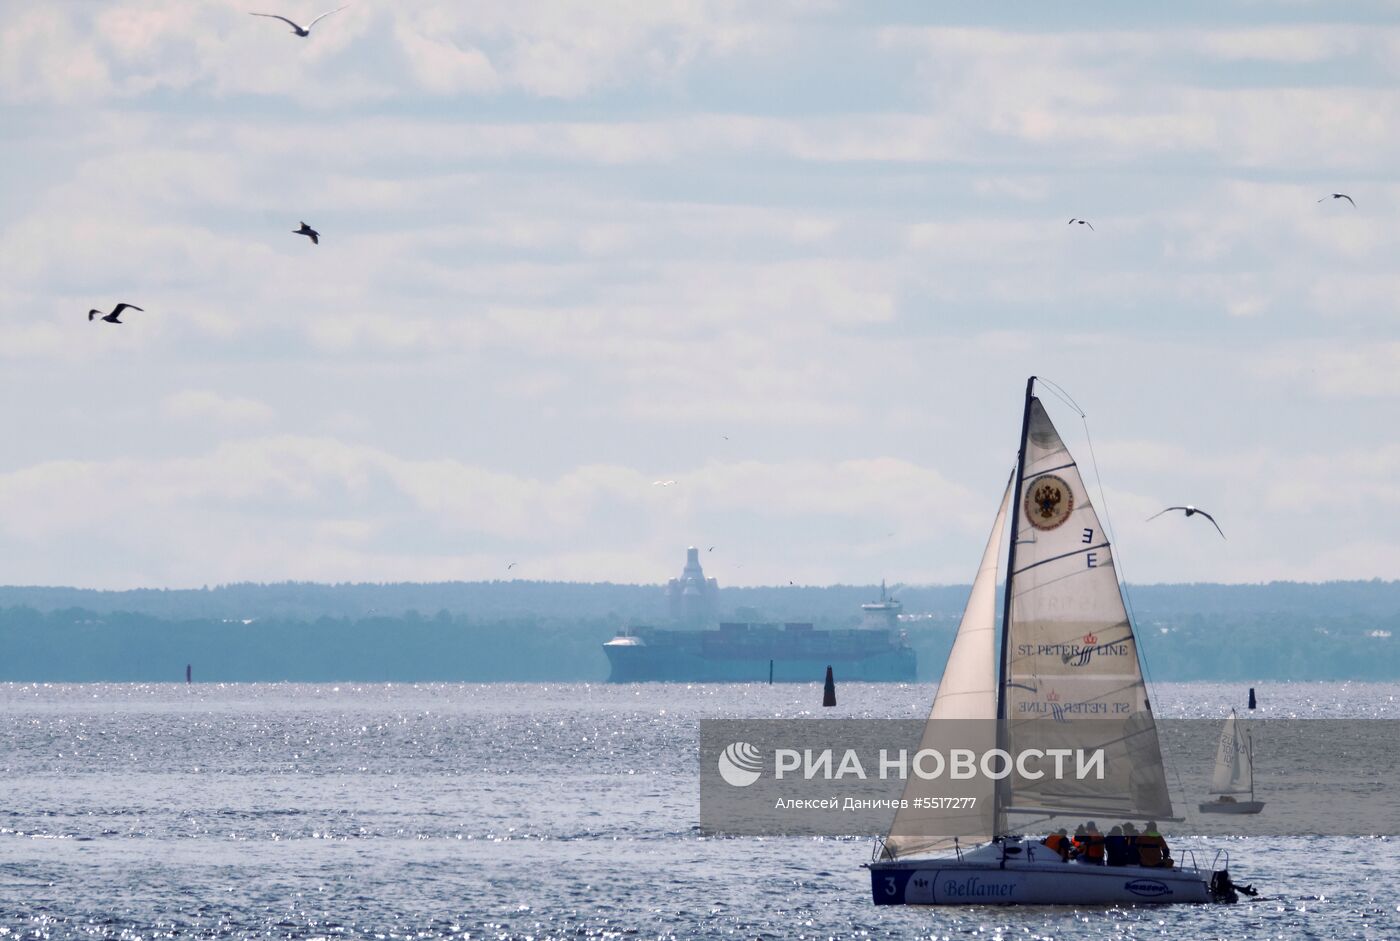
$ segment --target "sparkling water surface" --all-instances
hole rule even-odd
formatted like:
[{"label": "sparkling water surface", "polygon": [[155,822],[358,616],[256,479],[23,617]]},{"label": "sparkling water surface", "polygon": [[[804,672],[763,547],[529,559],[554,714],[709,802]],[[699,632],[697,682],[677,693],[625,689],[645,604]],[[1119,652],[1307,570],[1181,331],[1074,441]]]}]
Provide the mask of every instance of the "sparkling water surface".
[{"label": "sparkling water surface", "polygon": [[[820,685],[340,685],[0,684],[0,938],[565,938],[611,937],[840,938],[866,937],[1105,938],[1400,938],[1400,850],[1391,838],[1172,839],[1204,860],[1228,850],[1235,878],[1262,888],[1261,898],[1237,905],[1103,908],[874,908],[869,892],[870,839],[717,839],[698,835],[697,724],[701,718],[814,717],[920,718],[927,714],[931,685],[842,684],[838,709],[822,710]],[[1400,718],[1400,686],[1392,684],[1289,684],[1257,687],[1265,717]],[[1238,685],[1158,684],[1155,705],[1159,717],[1217,718],[1244,697]]]}]

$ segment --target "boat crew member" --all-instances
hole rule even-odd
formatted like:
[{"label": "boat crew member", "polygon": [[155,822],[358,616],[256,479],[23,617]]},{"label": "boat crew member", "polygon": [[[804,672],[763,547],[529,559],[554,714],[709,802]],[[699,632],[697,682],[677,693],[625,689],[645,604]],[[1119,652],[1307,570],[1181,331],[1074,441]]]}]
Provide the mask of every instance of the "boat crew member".
[{"label": "boat crew member", "polygon": [[1098,829],[1094,820],[1086,823],[1080,849],[1079,861],[1087,864],[1098,865],[1104,864],[1106,844],[1104,836]]},{"label": "boat crew member", "polygon": [[1053,832],[1043,839],[1042,843],[1057,853],[1063,861],[1067,861],[1070,849],[1070,844],[1066,829],[1062,828],[1057,832]]},{"label": "boat crew member", "polygon": [[1071,857],[1077,860],[1083,856],[1085,849],[1085,841],[1087,837],[1086,829],[1083,824],[1078,824],[1076,828],[1075,832],[1071,840]]},{"label": "boat crew member", "polygon": [[1136,838],[1140,866],[1155,868],[1170,868],[1172,864],[1167,843],[1158,830],[1154,821],[1150,821],[1146,824],[1144,833]]},{"label": "boat crew member", "polygon": [[1114,825],[1105,840],[1106,863],[1111,866],[1122,866],[1127,865],[1128,854],[1127,849],[1127,840],[1123,833],[1122,826]]},{"label": "boat crew member", "polygon": [[1134,824],[1129,822],[1122,825],[1125,839],[1125,865],[1139,865],[1140,861],[1137,841],[1139,834]]}]

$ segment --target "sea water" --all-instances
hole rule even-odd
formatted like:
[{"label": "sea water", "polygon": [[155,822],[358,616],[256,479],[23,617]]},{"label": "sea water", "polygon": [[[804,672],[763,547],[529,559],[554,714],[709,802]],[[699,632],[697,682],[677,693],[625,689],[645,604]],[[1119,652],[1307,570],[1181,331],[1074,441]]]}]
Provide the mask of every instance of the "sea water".
[{"label": "sea water", "polygon": [[[1241,905],[1101,908],[875,908],[869,898],[870,838],[710,838],[698,833],[697,723],[702,718],[822,717],[922,718],[933,687],[843,683],[837,710],[822,710],[820,684],[806,685],[104,685],[0,685],[0,939],[16,938],[905,938],[1400,938],[1400,846],[1389,838],[1172,839],[1207,861],[1225,849],[1236,881],[1255,883],[1262,895]],[[1263,716],[1400,719],[1400,686],[1384,684],[1283,684],[1259,687]],[[1202,684],[1159,684],[1154,706],[1161,717],[1218,718],[1243,699],[1243,688]],[[1319,820],[1326,822],[1328,795],[1318,795]]]}]

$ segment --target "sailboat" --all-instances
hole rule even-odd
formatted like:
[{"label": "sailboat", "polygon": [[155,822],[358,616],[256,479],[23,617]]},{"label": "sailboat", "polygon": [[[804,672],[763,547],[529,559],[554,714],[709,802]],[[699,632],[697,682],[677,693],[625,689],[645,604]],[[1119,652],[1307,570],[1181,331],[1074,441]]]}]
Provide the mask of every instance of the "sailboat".
[{"label": "sailboat", "polygon": [[[1262,811],[1265,803],[1255,799],[1253,777],[1252,736],[1247,728],[1243,728],[1233,708],[1224,724],[1217,749],[1216,760],[1210,793],[1217,796],[1216,800],[1199,803],[1198,808],[1201,813],[1231,814],[1256,814]],[[1248,800],[1241,800],[1240,795],[1248,795]]]},{"label": "sailboat", "polygon": [[[1173,819],[1161,750],[1132,627],[1119,586],[1111,548],[1078,469],[1035,391],[1035,376],[1027,384],[1017,465],[1001,501],[919,748],[945,750],[955,727],[959,744],[1016,751],[1052,747],[1102,748],[1108,758],[1104,779],[1079,782],[1012,774],[994,782],[986,775],[959,784],[960,811],[944,810],[952,782],[909,776],[890,830],[869,865],[875,904],[1096,904],[1236,901],[1236,892],[1226,868],[1112,866],[1063,861],[1054,850],[1017,832],[1012,818],[1065,815],[1111,821]],[[999,656],[997,652],[996,587],[1003,533],[1010,515]]]}]

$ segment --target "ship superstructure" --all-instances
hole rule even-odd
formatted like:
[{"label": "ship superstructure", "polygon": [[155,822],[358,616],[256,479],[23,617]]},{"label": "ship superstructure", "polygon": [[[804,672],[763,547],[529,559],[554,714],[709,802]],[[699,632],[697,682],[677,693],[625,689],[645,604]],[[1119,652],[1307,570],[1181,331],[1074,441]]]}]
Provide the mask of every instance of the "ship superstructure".
[{"label": "ship superstructure", "polygon": [[719,608],[717,579],[704,576],[697,549],[691,547],[681,576],[670,580],[665,588],[672,622],[666,626],[638,626],[625,629],[603,646],[611,667],[610,682],[765,682],[820,682],[830,665],[839,680],[911,682],[915,679],[916,657],[897,621],[903,606],[881,587],[880,600],[862,605],[862,625],[851,629],[819,630],[807,622],[769,623],[716,622]]}]

